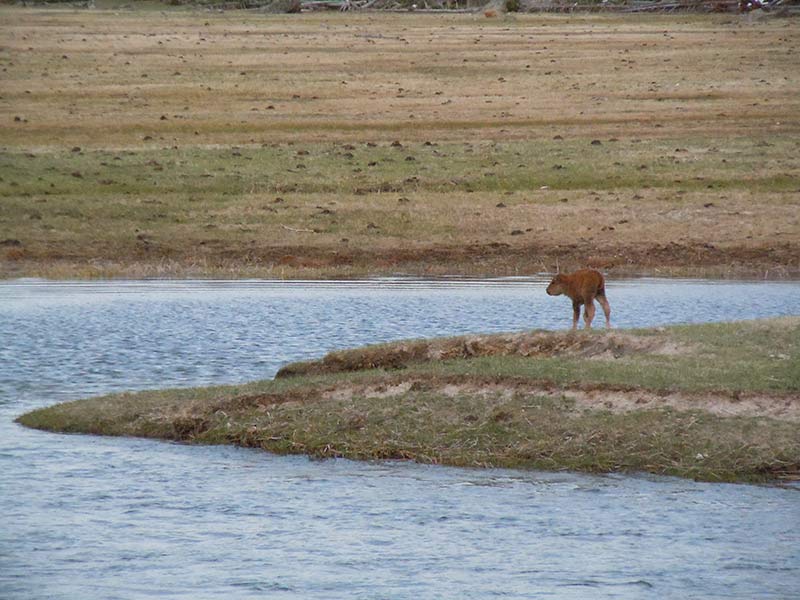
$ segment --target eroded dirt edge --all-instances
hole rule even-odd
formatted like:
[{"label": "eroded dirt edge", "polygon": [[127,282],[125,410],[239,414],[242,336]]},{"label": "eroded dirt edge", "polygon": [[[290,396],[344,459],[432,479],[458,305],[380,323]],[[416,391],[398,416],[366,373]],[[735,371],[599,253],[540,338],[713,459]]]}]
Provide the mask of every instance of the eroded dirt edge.
[{"label": "eroded dirt edge", "polygon": [[796,422],[800,422],[800,397],[792,394],[711,391],[707,392],[660,391],[626,388],[604,385],[561,386],[545,382],[526,382],[515,380],[501,382],[442,380],[414,379],[381,384],[356,384],[340,385],[321,393],[320,399],[344,400],[399,397],[415,391],[423,391],[448,397],[464,396],[478,396],[488,399],[509,400],[516,396],[544,397],[551,399],[566,399],[573,402],[576,410],[605,410],[615,413],[668,408],[680,411],[700,410],[724,417],[764,417]]}]

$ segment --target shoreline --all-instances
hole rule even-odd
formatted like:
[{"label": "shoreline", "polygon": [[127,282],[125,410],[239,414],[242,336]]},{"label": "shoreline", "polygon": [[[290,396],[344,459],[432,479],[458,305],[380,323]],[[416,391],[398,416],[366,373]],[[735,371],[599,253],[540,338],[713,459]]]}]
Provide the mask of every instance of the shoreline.
[{"label": "shoreline", "polygon": [[306,247],[264,248],[256,258],[252,253],[226,257],[212,257],[199,261],[195,258],[137,257],[129,261],[88,257],[76,260],[48,257],[33,261],[24,257],[0,260],[0,280],[38,277],[46,279],[73,280],[167,278],[177,279],[206,278],[242,279],[252,278],[296,280],[301,279],[362,279],[376,277],[470,277],[485,278],[518,276],[574,270],[585,267],[601,270],[612,278],[664,277],[671,278],[787,280],[800,280],[800,248],[789,244],[728,250],[707,244],[696,247],[643,246],[634,250],[611,247],[589,248],[565,251],[558,248],[516,248],[489,246],[436,247],[416,249],[392,248],[371,252],[367,249],[325,249]]},{"label": "shoreline", "polygon": [[[54,283],[84,283],[138,281],[172,281],[195,282],[212,281],[233,283],[252,281],[296,283],[307,282],[339,282],[352,283],[395,280],[424,281],[467,281],[486,282],[532,278],[551,278],[558,271],[507,272],[485,273],[419,270],[421,271],[323,271],[307,269],[284,270],[277,272],[273,269],[251,269],[238,271],[234,268],[221,270],[198,270],[173,266],[167,268],[155,265],[120,268],[89,269],[85,266],[75,265],[68,268],[58,267],[4,272],[0,269],[0,283],[24,282],[28,281]],[[757,283],[762,282],[777,282],[792,283],[800,281],[800,270],[780,268],[755,269],[751,268],[733,269],[728,268],[712,269],[691,268],[606,270],[602,267],[587,267],[601,271],[611,282],[651,279]],[[577,263],[574,269],[585,267]],[[563,268],[565,272],[573,269]]]}]

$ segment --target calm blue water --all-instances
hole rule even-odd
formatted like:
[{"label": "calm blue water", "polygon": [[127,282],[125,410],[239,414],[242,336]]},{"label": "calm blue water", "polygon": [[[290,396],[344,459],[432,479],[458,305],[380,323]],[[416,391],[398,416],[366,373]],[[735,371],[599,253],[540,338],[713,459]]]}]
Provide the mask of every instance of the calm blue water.
[{"label": "calm blue water", "polygon": [[[332,349],[402,338],[535,328],[567,328],[572,321],[569,300],[546,297],[543,278],[487,281],[255,282],[149,282],[63,283],[24,281],[0,283],[0,582],[0,598],[488,598],[794,598],[800,578],[800,495],[797,489],[703,484],[674,479],[439,468],[401,463],[320,462],[241,449],[192,447],[141,440],[58,435],[26,430],[13,423],[14,417],[36,407],[111,391],[238,382],[269,377],[285,362],[318,356]],[[636,326],[798,314],[799,283],[635,280],[608,284],[615,326]]]}]

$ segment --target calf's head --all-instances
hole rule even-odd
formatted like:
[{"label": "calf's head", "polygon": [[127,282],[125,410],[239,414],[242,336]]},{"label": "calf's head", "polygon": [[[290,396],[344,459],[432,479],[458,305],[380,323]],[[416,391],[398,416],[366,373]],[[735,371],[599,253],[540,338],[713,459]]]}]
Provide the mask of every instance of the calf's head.
[{"label": "calf's head", "polygon": [[566,283],[564,279],[563,275],[560,274],[555,276],[548,286],[546,290],[548,295],[555,296],[560,295],[565,293],[565,287]]}]

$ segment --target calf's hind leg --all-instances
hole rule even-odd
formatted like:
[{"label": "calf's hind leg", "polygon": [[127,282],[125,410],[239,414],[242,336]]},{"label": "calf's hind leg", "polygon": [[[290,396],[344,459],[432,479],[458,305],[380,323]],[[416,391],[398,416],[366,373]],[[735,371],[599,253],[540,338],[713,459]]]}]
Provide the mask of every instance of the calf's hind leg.
[{"label": "calf's hind leg", "polygon": [[604,295],[598,295],[596,298],[600,304],[603,310],[605,316],[606,324],[606,328],[611,328],[610,319],[610,315],[611,311],[610,306],[608,301]]}]

